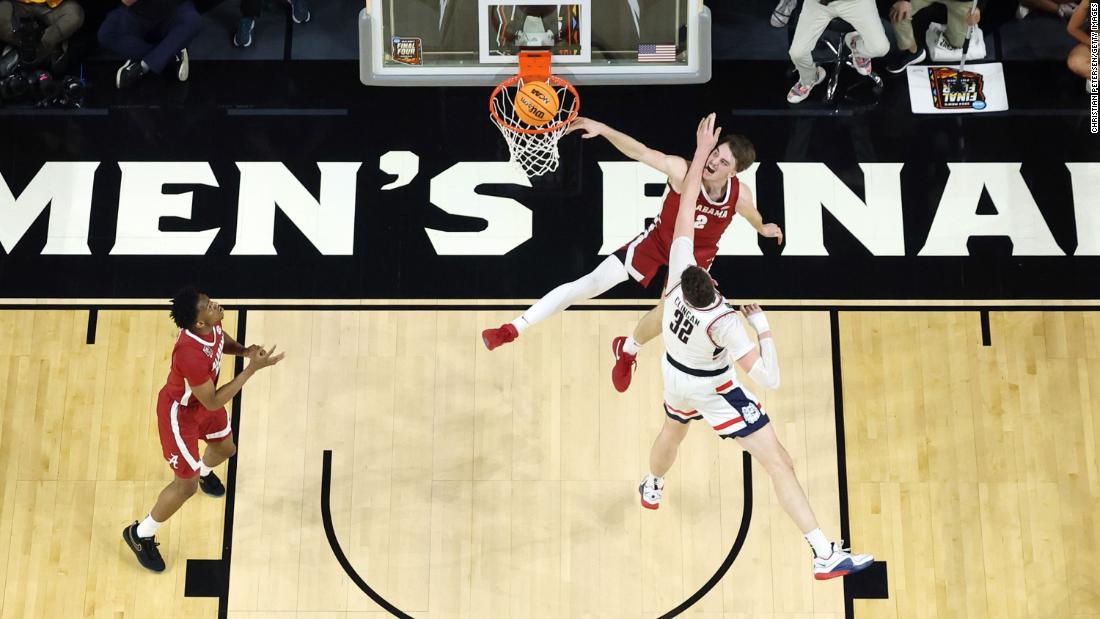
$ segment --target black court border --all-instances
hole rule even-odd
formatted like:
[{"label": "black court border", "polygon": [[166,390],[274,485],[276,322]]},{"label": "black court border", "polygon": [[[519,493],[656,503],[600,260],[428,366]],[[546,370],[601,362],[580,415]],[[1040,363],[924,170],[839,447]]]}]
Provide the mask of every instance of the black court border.
[{"label": "black court border", "polygon": [[[875,304],[767,305],[767,311],[812,311],[829,313],[837,448],[838,484],[841,536],[850,542],[850,529],[846,467],[839,320],[839,313],[851,311],[916,312],[978,312],[981,321],[983,346],[989,346],[988,312],[1045,311],[1079,312],[1100,311],[1100,305],[983,305],[978,303],[970,305],[901,305]],[[346,305],[292,304],[250,304],[230,305],[225,308],[238,312],[237,342],[245,342],[248,311],[478,311],[526,310],[527,304],[408,304]],[[222,582],[217,587],[219,602],[219,619],[227,619],[235,492],[236,457],[229,460],[226,504],[224,520],[222,558],[218,560],[187,560],[196,564],[196,578],[214,578]],[[751,464],[749,454],[743,453],[745,477],[745,505],[741,528],[730,552],[716,573],[691,597],[660,619],[675,617],[703,597],[728,571],[744,543],[751,517]],[[331,460],[331,450],[325,450],[323,464],[322,513],[326,534],[336,557],[353,581],[374,600],[396,616],[412,619],[383,599],[359,578],[341,551],[332,526],[328,507]],[[145,303],[129,304],[80,303],[46,304],[0,303],[0,310],[87,310],[91,312],[119,310],[166,310],[166,305]],[[854,599],[866,597],[887,598],[885,562],[875,562],[883,566],[875,575],[884,582],[854,584],[857,579],[846,579],[844,589],[845,619],[854,619]],[[565,311],[644,311],[654,308],[653,304],[574,305]],[[239,420],[243,390],[234,397],[233,433],[239,437]],[[235,372],[243,371],[243,358],[236,357]],[[94,338],[94,326],[89,324],[89,339]],[[217,573],[202,575],[198,572],[211,569]]]}]

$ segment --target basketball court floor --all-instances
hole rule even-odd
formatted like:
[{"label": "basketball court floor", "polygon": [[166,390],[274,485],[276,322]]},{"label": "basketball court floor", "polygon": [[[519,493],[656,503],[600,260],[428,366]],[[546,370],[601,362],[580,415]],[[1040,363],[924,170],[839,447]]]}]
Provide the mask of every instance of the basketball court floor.
[{"label": "basketball court floor", "polygon": [[[361,62],[196,61],[193,81],[134,93],[134,99],[49,115],[0,109],[0,131],[17,145],[0,162],[0,618],[489,619],[1008,617],[1100,619],[1100,300],[1100,152],[1082,104],[1049,103],[1036,86],[1046,68],[1004,62],[1010,110],[986,115],[914,116],[902,77],[878,91],[844,76],[837,99],[787,107],[785,63],[711,60],[709,10],[697,1],[597,2],[369,0],[359,20]],[[761,302],[773,327],[783,380],[778,390],[757,390],[825,532],[876,558],[873,568],[847,578],[815,581],[808,545],[777,502],[766,472],[736,445],[697,423],[681,447],[658,511],[642,509],[637,491],[663,420],[660,341],[645,346],[630,390],[618,394],[610,384],[612,337],[628,334],[656,300],[629,283],[538,324],[507,346],[487,351],[480,330],[512,320],[542,294],[587,272],[646,226],[660,208],[666,180],[599,139],[562,138],[557,169],[530,178],[512,165],[515,136],[486,119],[486,96],[514,70],[517,41],[537,42],[557,18],[552,68],[575,84],[582,111],[666,153],[690,154],[695,124],[708,112],[755,143],[757,163],[739,175],[766,220],[783,226],[785,245],[759,239],[743,220],[732,223],[711,271],[734,303]],[[278,345],[286,360],[252,378],[230,406],[238,455],[216,469],[229,491],[221,500],[198,493],[156,533],[168,570],[156,575],[140,567],[119,533],[148,510],[172,476],[157,439],[156,402],[177,333],[164,299],[194,283],[227,307],[223,328],[243,344]],[[222,365],[222,385],[244,366],[233,357]]]},{"label": "basketball court floor", "polygon": [[[289,353],[284,364],[250,382],[233,409],[239,452],[232,469],[218,468],[233,490],[226,502],[196,495],[159,533],[168,572],[154,576],[137,566],[117,535],[122,525],[142,514],[167,480],[151,414],[166,362],[174,331],[163,310],[101,306],[89,331],[87,309],[4,310],[0,315],[3,505],[0,521],[4,617],[96,616],[389,617],[356,583],[357,578],[401,613],[415,617],[653,617],[689,604],[686,615],[705,617],[840,617],[848,610],[858,617],[971,616],[1096,617],[1100,598],[1090,566],[1100,544],[1096,447],[1100,434],[1094,394],[1100,370],[1100,314],[1093,307],[1005,308],[988,312],[988,345],[983,344],[981,308],[782,307],[771,312],[785,383],[764,400],[825,530],[844,535],[882,561],[883,583],[814,582],[804,542],[775,502],[767,479],[740,451],[703,428],[693,428],[669,477],[666,503],[655,513],[639,507],[635,483],[646,467],[649,444],[662,423],[657,346],[645,349],[634,388],[622,395],[610,390],[607,340],[631,326],[642,311],[584,306],[525,334],[522,343],[489,353],[480,345],[477,326],[502,322],[514,313],[500,306],[361,305],[285,309],[252,306],[227,314],[225,326],[245,342],[276,343]],[[228,565],[229,596],[209,598],[205,572]],[[721,579],[702,596],[697,593],[716,575]]]}]

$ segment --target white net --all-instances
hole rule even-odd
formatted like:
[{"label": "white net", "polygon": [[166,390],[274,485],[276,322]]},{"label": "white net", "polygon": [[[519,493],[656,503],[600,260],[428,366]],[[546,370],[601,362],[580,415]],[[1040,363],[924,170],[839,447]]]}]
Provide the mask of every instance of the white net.
[{"label": "white net", "polygon": [[560,104],[559,111],[550,123],[541,127],[528,124],[519,118],[516,113],[514,99],[523,83],[522,79],[516,79],[500,88],[491,99],[492,117],[508,144],[511,162],[518,164],[529,178],[556,171],[559,161],[558,141],[579,110],[579,98],[568,83],[551,75],[548,81],[556,90]]}]

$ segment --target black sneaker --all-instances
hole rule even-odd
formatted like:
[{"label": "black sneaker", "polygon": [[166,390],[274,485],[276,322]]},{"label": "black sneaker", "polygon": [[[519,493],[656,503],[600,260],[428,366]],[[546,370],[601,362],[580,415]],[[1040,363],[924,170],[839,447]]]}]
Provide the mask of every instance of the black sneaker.
[{"label": "black sneaker", "polygon": [[174,74],[180,82],[186,82],[189,77],[189,56],[187,48],[183,48],[174,56],[172,65],[174,70]]},{"label": "black sneaker", "polygon": [[287,0],[291,7],[292,20],[297,24],[303,24],[309,22],[311,19],[311,11],[307,0]]},{"label": "black sneaker", "polygon": [[208,475],[199,477],[199,485],[202,491],[206,494],[213,497],[221,497],[226,493],[226,489],[220,480],[212,470]]},{"label": "black sneaker", "polygon": [[127,88],[141,79],[148,71],[140,61],[127,60],[119,69],[116,74],[116,87],[119,89]]},{"label": "black sneaker", "polygon": [[926,59],[927,53],[923,47],[919,47],[916,52],[910,52],[906,50],[900,50],[889,59],[886,67],[887,71],[893,74],[897,74],[902,72],[910,65],[922,62]]},{"label": "black sneaker", "polygon": [[165,563],[157,548],[159,544],[155,541],[155,536],[143,538],[137,536],[138,522],[136,521],[123,530],[123,539],[134,553],[137,559],[142,566],[154,572],[163,572],[165,568]]}]

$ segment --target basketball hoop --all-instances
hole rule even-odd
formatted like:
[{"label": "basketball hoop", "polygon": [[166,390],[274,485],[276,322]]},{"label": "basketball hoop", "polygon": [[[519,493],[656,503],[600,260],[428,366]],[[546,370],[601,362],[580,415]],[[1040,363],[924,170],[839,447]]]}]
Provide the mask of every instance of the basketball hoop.
[{"label": "basketball hoop", "polygon": [[[568,126],[578,115],[580,108],[580,97],[573,85],[561,78],[550,74],[551,52],[544,50],[524,50],[519,52],[519,68],[517,75],[507,78],[494,89],[489,100],[489,109],[492,121],[497,125],[508,144],[511,162],[518,164],[529,177],[539,176],[556,170],[559,162],[558,142]],[[516,112],[515,101],[518,92],[525,82],[543,81],[549,84],[557,93],[560,108],[544,126],[532,125],[521,119]]]}]

